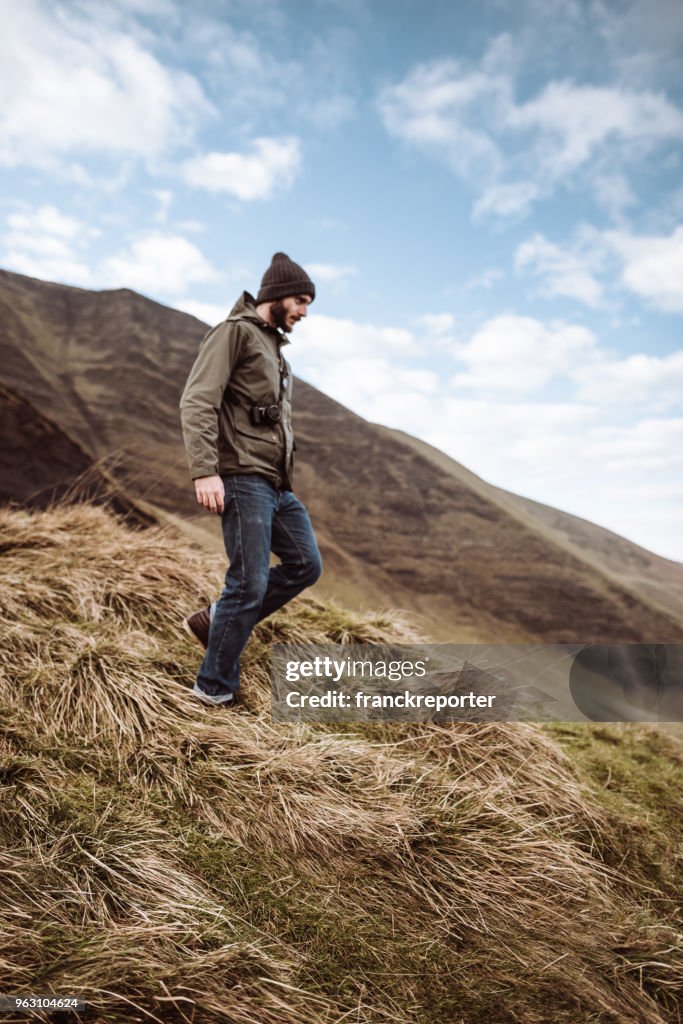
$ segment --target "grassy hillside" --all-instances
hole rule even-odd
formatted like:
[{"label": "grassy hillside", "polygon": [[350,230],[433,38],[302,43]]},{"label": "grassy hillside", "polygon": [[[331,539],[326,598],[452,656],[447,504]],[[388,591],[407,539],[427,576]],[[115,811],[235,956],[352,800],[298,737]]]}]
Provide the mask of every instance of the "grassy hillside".
[{"label": "grassy hillside", "polygon": [[683,980],[679,926],[682,758],[675,739],[643,727],[493,725],[419,726],[276,726],[270,722],[267,653],[271,640],[310,639],[369,642],[413,637],[407,626],[391,616],[360,619],[332,605],[302,599],[261,625],[245,656],[244,705],[237,710],[205,709],[189,694],[200,651],[177,626],[185,613],[216,592],[223,572],[170,527],[133,531],[103,509],[85,505],[41,511],[0,509],[2,663],[0,669],[2,803],[0,807],[0,991],[85,993],[94,1021],[233,1022],[237,1024],[471,1024],[521,1024],[679,1020],[675,995]]}]

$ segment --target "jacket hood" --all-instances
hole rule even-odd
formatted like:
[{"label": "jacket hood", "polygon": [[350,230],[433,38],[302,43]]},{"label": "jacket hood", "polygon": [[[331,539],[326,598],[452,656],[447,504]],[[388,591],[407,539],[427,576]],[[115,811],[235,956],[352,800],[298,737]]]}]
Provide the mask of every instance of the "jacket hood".
[{"label": "jacket hood", "polygon": [[230,312],[229,316],[234,316],[238,315],[244,318],[253,320],[257,322],[263,322],[256,310],[256,303],[255,299],[248,291],[244,291],[234,304]]},{"label": "jacket hood", "polygon": [[290,340],[280,331],[265,322],[256,309],[256,300],[248,291],[244,291],[235,303],[230,312],[229,316],[239,316],[243,319],[249,320],[263,327],[268,328],[276,333],[283,344],[288,344]]}]

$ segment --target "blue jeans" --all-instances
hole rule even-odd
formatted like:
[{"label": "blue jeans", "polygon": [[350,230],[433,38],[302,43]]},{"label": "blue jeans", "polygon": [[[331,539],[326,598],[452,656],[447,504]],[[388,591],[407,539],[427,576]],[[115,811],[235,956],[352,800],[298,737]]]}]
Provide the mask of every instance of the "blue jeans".
[{"label": "blue jeans", "polygon": [[[220,597],[212,608],[212,616],[207,649],[196,679],[198,688],[213,696],[237,691],[240,684],[240,656],[256,623],[278,609],[319,578],[322,570],[321,557],[306,508],[291,491],[280,491],[264,477],[256,474],[229,474],[222,477],[225,489],[222,529],[229,565]],[[280,564],[270,567],[271,549],[280,559]]]}]

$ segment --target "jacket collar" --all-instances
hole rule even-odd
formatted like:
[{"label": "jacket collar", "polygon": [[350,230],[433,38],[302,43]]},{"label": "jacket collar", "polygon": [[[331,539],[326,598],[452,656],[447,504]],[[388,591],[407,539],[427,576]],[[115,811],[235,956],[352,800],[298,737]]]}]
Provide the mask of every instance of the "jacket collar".
[{"label": "jacket collar", "polygon": [[290,340],[283,332],[269,324],[259,315],[256,309],[256,302],[254,298],[248,291],[244,291],[235,303],[228,316],[239,316],[240,319],[245,319],[250,321],[274,335],[279,344],[289,344]]}]

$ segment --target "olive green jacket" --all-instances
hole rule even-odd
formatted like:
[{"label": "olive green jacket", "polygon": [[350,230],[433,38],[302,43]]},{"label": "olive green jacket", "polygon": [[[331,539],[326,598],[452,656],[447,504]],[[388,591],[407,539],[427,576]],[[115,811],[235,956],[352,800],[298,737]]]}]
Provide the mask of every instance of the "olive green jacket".
[{"label": "olive green jacket", "polygon": [[[219,474],[246,473],[261,473],[282,489],[292,489],[294,438],[291,422],[291,370],[280,350],[289,341],[281,332],[267,324],[256,312],[255,299],[245,291],[233,307],[228,318],[208,332],[202,341],[180,400],[181,424],[192,479]],[[281,418],[279,422],[253,425],[248,412],[253,405],[266,406],[280,404]]]}]

